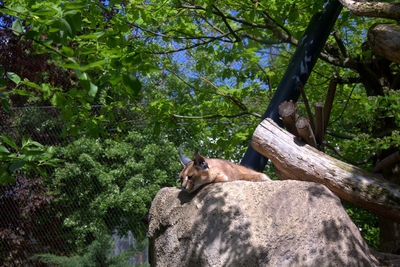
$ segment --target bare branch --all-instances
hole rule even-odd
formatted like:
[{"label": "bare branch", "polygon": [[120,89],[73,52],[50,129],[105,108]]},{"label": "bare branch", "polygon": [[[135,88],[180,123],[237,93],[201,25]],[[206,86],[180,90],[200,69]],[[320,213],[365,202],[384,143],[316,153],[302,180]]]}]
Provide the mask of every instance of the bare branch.
[{"label": "bare branch", "polygon": [[347,58],[348,56],[349,58],[349,55],[346,48],[345,47],[343,41],[340,37],[336,31],[334,31],[333,34],[333,36],[343,56]]},{"label": "bare branch", "polygon": [[147,53],[154,54],[169,54],[174,53],[191,49],[195,48],[199,46],[207,44],[213,42],[214,40],[213,41],[212,39],[207,41],[201,42],[191,45],[176,49],[163,51],[152,51]]},{"label": "bare branch", "polygon": [[[244,20],[240,18],[235,17],[231,15],[225,14],[221,14],[217,12],[219,11],[213,10],[213,13],[218,16],[222,17],[222,16],[226,19],[228,19],[242,24],[251,27],[266,29],[270,29],[271,31],[271,25],[268,25],[251,22]],[[188,5],[184,4],[180,4],[179,7],[189,9],[197,10],[201,10],[206,11],[206,8],[200,5],[194,4]]]},{"label": "bare branch", "polygon": [[342,134],[330,131],[331,130],[327,130],[326,133],[330,135],[331,136],[332,136],[343,139],[349,140],[353,140],[355,137]]},{"label": "bare branch", "polygon": [[[262,12],[263,17],[266,24],[267,28],[271,30],[274,35],[280,39],[296,46],[299,44],[299,41],[291,35],[290,31],[275,21],[268,13],[264,12]],[[285,31],[283,32],[277,28],[279,27]],[[277,25],[278,27],[274,26]]]},{"label": "bare branch", "polygon": [[339,84],[348,84],[361,83],[361,78],[359,77],[335,77],[335,81]]},{"label": "bare branch", "polygon": [[225,118],[235,118],[246,115],[250,115],[254,116],[258,118],[261,118],[260,114],[247,112],[243,112],[241,113],[230,115],[217,114],[201,116],[187,116],[175,114],[172,114],[172,117],[176,118],[185,119],[208,119]]},{"label": "bare branch", "polygon": [[271,41],[273,40],[267,40],[261,39],[247,33],[242,33],[241,32],[240,37],[244,37],[266,45],[273,45],[285,43],[285,41],[283,40],[277,40]]},{"label": "bare branch", "polygon": [[347,57],[343,59],[341,59],[332,55],[327,53],[321,52],[319,56],[321,59],[328,63],[332,64],[332,65],[345,68],[356,69],[357,65],[357,64],[356,60],[350,57]]},{"label": "bare branch", "polygon": [[241,40],[239,37],[231,27],[229,23],[228,23],[226,18],[221,10],[214,4],[213,7],[217,12],[218,13],[219,13],[224,23],[227,27],[229,31],[230,31],[237,41],[238,42],[242,41]]}]

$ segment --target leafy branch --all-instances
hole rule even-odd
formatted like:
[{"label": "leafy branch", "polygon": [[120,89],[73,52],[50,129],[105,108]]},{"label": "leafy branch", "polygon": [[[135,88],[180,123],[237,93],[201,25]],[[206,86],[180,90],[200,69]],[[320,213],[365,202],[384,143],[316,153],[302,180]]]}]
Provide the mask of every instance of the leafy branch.
[{"label": "leafy branch", "polygon": [[61,161],[53,157],[55,150],[53,146],[46,147],[37,142],[25,137],[23,138],[21,148],[10,138],[4,135],[0,135],[0,140],[2,144],[0,146],[0,157],[1,161],[0,168],[0,184],[5,185],[10,182],[15,181],[15,176],[19,170],[25,172],[32,169],[44,177],[48,176],[43,166],[50,166],[55,167]]}]

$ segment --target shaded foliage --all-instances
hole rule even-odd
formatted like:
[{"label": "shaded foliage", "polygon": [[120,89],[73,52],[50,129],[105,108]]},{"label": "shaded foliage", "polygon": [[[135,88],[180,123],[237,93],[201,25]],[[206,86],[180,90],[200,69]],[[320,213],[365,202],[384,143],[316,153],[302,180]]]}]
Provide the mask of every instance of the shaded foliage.
[{"label": "shaded foliage", "polygon": [[42,247],[57,247],[61,245],[55,237],[57,233],[55,230],[57,222],[48,217],[47,208],[51,206],[51,201],[55,198],[48,194],[41,178],[28,178],[25,176],[20,176],[15,183],[7,186],[0,186],[0,265],[4,266],[19,265],[27,264],[25,261],[27,256],[41,251]]},{"label": "shaded foliage", "polygon": [[[112,252],[114,244],[110,236],[102,235],[97,236],[95,240],[91,243],[82,255],[68,256],[59,256],[52,254],[39,254],[34,256],[34,258],[42,262],[49,264],[55,264],[61,267],[109,267],[122,267],[133,266],[128,263],[129,257],[141,250],[132,249],[123,253],[118,255],[112,256]],[[147,265],[138,265],[141,266],[149,266]]]},{"label": "shaded foliage", "polygon": [[80,251],[93,241],[97,234],[104,231],[111,235],[115,229],[122,235],[131,230],[134,236],[139,239],[144,238],[147,227],[140,219],[148,212],[152,199],[160,188],[164,186],[173,186],[180,166],[177,156],[177,150],[172,143],[164,140],[165,136],[148,140],[147,134],[133,131],[121,140],[81,138],[64,147],[59,148],[59,155],[65,162],[64,166],[56,169],[54,177],[48,181],[51,192],[55,195],[54,204],[64,223],[64,227],[70,231],[70,235],[66,236],[71,247]]}]

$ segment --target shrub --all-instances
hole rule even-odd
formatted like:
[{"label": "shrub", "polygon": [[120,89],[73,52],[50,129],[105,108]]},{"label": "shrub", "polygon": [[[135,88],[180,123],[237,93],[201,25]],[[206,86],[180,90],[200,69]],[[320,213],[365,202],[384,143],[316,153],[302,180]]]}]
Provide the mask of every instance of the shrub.
[{"label": "shrub", "polygon": [[174,185],[180,166],[175,146],[160,135],[156,138],[150,139],[150,134],[133,131],[120,141],[109,139],[95,139],[83,137],[58,150],[58,157],[66,161],[64,166],[55,170],[54,177],[48,182],[52,193],[57,197],[54,201],[58,214],[64,220],[64,226],[68,229],[66,237],[69,241],[70,245],[80,250],[88,246],[101,231],[110,234],[116,230],[122,235],[131,230],[134,236],[139,240],[144,238],[147,230],[147,225],[141,221],[142,217],[147,214],[153,198],[161,187]]}]

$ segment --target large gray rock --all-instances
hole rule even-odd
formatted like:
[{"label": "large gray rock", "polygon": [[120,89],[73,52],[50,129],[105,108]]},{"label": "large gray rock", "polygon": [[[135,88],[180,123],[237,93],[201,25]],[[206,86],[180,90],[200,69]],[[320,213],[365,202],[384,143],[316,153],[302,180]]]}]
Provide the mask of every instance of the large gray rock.
[{"label": "large gray rock", "polygon": [[357,228],[350,219],[336,196],[324,186],[314,183],[288,180],[288,181],[254,182],[240,181],[207,185],[192,195],[176,188],[164,188],[159,191],[152,204],[150,215],[149,237],[150,241],[150,262],[152,266],[292,266],[375,266],[379,264],[360,234]]}]

